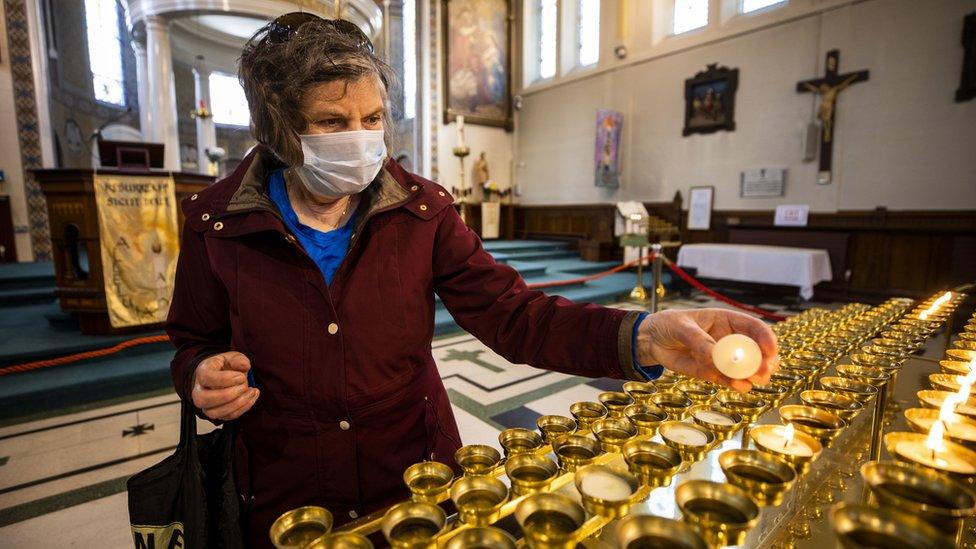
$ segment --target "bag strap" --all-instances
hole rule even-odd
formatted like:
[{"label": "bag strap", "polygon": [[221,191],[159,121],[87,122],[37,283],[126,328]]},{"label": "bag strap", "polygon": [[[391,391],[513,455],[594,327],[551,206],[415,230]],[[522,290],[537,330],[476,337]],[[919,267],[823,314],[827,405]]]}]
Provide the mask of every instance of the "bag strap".
[{"label": "bag strap", "polygon": [[183,451],[192,454],[196,447],[196,417],[193,406],[184,399],[181,399],[181,417],[180,438],[177,451]]}]

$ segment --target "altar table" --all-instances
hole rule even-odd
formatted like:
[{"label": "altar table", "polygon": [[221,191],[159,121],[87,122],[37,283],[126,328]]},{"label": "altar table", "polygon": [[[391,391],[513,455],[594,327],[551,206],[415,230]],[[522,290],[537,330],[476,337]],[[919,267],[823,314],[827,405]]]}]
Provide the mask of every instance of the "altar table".
[{"label": "altar table", "polygon": [[677,260],[678,266],[695,268],[699,277],[727,280],[797,286],[801,297],[808,300],[813,296],[813,288],[818,282],[831,280],[832,274],[830,260],[826,250],[818,249],[757,245],[723,244],[686,244],[679,249]]}]

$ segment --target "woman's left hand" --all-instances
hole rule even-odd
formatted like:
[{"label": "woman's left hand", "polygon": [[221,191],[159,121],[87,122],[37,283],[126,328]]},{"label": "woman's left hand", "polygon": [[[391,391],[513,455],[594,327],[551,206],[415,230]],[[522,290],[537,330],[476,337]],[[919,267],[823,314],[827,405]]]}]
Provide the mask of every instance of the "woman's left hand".
[{"label": "woman's left hand", "polygon": [[[743,392],[749,391],[753,384],[766,384],[779,365],[778,348],[775,335],[766,323],[746,314],[723,309],[666,310],[647,316],[639,328],[637,344],[638,359],[642,365],[659,364],[670,370],[716,383]],[[733,333],[740,333],[754,339],[762,351],[762,363],[757,373],[745,380],[734,380],[719,372],[712,360],[711,353],[716,340]]]}]

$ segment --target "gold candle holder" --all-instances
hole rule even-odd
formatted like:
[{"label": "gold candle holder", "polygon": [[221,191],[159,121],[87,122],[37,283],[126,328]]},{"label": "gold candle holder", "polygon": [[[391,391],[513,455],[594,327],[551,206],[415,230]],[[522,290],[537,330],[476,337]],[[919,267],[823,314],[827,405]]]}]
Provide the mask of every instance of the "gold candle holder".
[{"label": "gold candle holder", "polygon": [[805,473],[813,461],[819,457],[823,447],[817,439],[797,429],[789,436],[788,426],[776,425],[760,425],[753,428],[750,433],[750,437],[758,449],[771,454],[789,463],[801,474]]},{"label": "gold candle holder", "polygon": [[878,388],[872,385],[853,379],[834,376],[821,377],[819,381],[824,390],[831,392],[849,396],[863,404],[867,403],[879,393]]},{"label": "gold candle holder", "polygon": [[887,372],[892,373],[896,372],[901,368],[903,361],[889,356],[874,354],[865,352],[850,355],[851,362],[857,366],[879,368]]},{"label": "gold candle holder", "polygon": [[517,546],[516,541],[512,536],[503,530],[492,527],[475,527],[462,530],[450,537],[444,546],[447,549],[470,549],[474,548],[483,549],[516,549]]},{"label": "gold candle holder", "polygon": [[638,434],[637,427],[627,419],[607,418],[595,422],[592,427],[595,438],[599,441],[604,452],[611,453],[618,453],[623,444]]},{"label": "gold candle holder", "polygon": [[404,472],[403,477],[405,483],[412,495],[414,501],[437,503],[445,500],[454,478],[453,470],[443,463],[431,461],[417,463],[411,466]]},{"label": "gold candle holder", "polygon": [[657,392],[657,388],[653,382],[628,381],[623,384],[622,389],[628,395],[638,404],[644,404],[650,402],[650,396],[656,392]]},{"label": "gold candle holder", "polygon": [[[953,421],[944,422],[945,432],[943,436],[947,439],[972,449],[976,450],[976,420],[953,412]],[[904,414],[909,425],[915,432],[927,434],[935,423],[940,421],[940,410],[925,408],[912,408],[905,410]]]},{"label": "gold candle holder", "polygon": [[719,457],[719,464],[729,482],[742,489],[753,497],[760,506],[775,506],[781,503],[785,493],[793,484],[797,476],[795,469],[788,463],[770,454],[755,450],[734,449],[723,452]]},{"label": "gold candle holder", "polygon": [[928,381],[933,388],[937,390],[943,390],[956,393],[961,389],[961,381],[964,376],[939,373],[933,373],[928,376]]},{"label": "gold candle holder", "polygon": [[665,391],[673,389],[674,385],[681,381],[682,377],[675,373],[669,370],[665,370],[662,375],[657,378],[653,382],[658,391]]},{"label": "gold candle holder", "polygon": [[374,546],[370,540],[361,534],[346,532],[338,532],[328,534],[317,539],[310,544],[305,546],[304,549],[373,549]]},{"label": "gold candle holder", "polygon": [[771,381],[788,387],[791,394],[798,390],[805,380],[804,376],[798,373],[780,370],[775,373],[771,376]]},{"label": "gold candle holder", "polygon": [[899,461],[910,463],[948,474],[956,478],[970,480],[976,477],[976,452],[954,442],[942,440],[943,448],[938,450],[930,449],[927,444],[927,435],[918,433],[900,432],[893,432],[884,435],[884,442],[889,453]]},{"label": "gold candle holder", "polygon": [[914,549],[947,549],[953,547],[951,541],[933,527],[917,517],[889,508],[882,509],[847,503],[839,503],[831,509],[831,521],[833,529],[843,547],[855,548],[868,547],[910,547]]},{"label": "gold candle holder", "polygon": [[584,401],[582,402],[577,402],[571,405],[570,410],[571,414],[578,424],[578,431],[586,431],[590,430],[592,423],[600,419],[607,417],[609,413],[606,407],[602,404],[597,402]]},{"label": "gold candle holder", "polygon": [[848,422],[860,412],[865,407],[862,403],[855,399],[842,393],[835,393],[823,390],[805,390],[800,395],[800,399],[804,404],[832,412],[836,414]]},{"label": "gold candle holder", "polygon": [[578,468],[592,463],[594,459],[603,452],[600,443],[592,438],[575,434],[562,436],[553,443],[553,450],[562,471],[567,472],[575,472]]},{"label": "gold candle holder", "polygon": [[964,376],[970,372],[969,362],[954,360],[941,360],[939,363],[943,373],[955,375],[962,375]]},{"label": "gold candle holder", "polygon": [[775,383],[771,383],[766,385],[754,385],[750,392],[756,394],[769,403],[770,408],[776,408],[789,394],[789,389],[787,386]]},{"label": "gold candle holder", "polygon": [[548,458],[534,454],[520,454],[508,459],[505,465],[505,472],[511,482],[512,490],[515,495],[521,496],[547,490],[552,481],[559,473],[559,468],[557,464]]},{"label": "gold candle holder", "polygon": [[701,380],[685,380],[675,384],[675,389],[682,392],[696,404],[706,404],[715,398],[717,391],[716,387],[711,383]]},{"label": "gold candle holder", "polygon": [[754,422],[767,408],[767,401],[757,395],[748,393],[744,394],[729,390],[726,390],[719,393],[717,399],[721,408],[739,414],[748,423]]},{"label": "gold candle holder", "polygon": [[959,349],[952,348],[945,351],[945,356],[950,359],[968,362],[976,358],[976,351],[971,350]]},{"label": "gold candle holder", "polygon": [[629,473],[615,470],[603,465],[588,465],[576,470],[574,477],[574,483],[581,497],[584,509],[591,514],[610,519],[618,518],[626,514],[630,507],[643,496],[645,498],[649,491],[641,491],[638,479]]},{"label": "gold candle holder", "polygon": [[616,528],[618,547],[630,549],[643,548],[698,549],[708,549],[708,545],[694,528],[685,523],[667,518],[649,515],[628,515],[619,521]]},{"label": "gold candle holder", "polygon": [[679,420],[686,417],[688,408],[694,404],[692,400],[685,394],[677,391],[666,391],[659,392],[651,396],[651,402],[667,413],[669,420]]},{"label": "gold candle holder", "polygon": [[967,350],[972,351],[976,351],[976,341],[974,341],[963,339],[958,339],[952,343],[952,348],[955,349]]},{"label": "gold candle holder", "polygon": [[881,506],[896,508],[907,513],[921,518],[941,531],[953,533],[953,537],[958,539],[965,518],[976,515],[976,494],[970,489],[949,477],[928,469],[893,461],[891,462],[870,462],[863,465],[860,472],[865,484],[869,487]]},{"label": "gold candle holder", "polygon": [[685,521],[697,527],[706,541],[712,546],[742,545],[746,535],[758,522],[759,508],[750,496],[740,488],[729,484],[705,480],[689,480],[679,485],[674,495]]},{"label": "gold candle holder", "polygon": [[510,428],[502,431],[498,436],[498,440],[505,453],[506,457],[528,453],[533,453],[543,446],[543,440],[541,435],[534,431],[523,428]]},{"label": "gold candle holder", "polygon": [[624,409],[624,417],[636,426],[639,436],[651,436],[655,435],[660,424],[668,419],[668,415],[664,410],[653,404],[638,404],[631,405]]},{"label": "gold candle holder", "polygon": [[465,475],[485,475],[493,471],[500,462],[501,458],[501,454],[493,447],[479,444],[462,446],[455,454],[455,461],[461,468]]},{"label": "gold candle holder", "polygon": [[624,392],[609,391],[598,394],[598,400],[606,407],[611,418],[619,418],[623,417],[623,409],[634,403],[634,399]]},{"label": "gold candle holder", "polygon": [[311,543],[318,538],[330,533],[333,525],[333,516],[328,510],[317,506],[304,506],[286,512],[277,518],[270,528],[270,537],[273,544],[277,549],[300,549]]},{"label": "gold candle holder", "polygon": [[568,417],[557,415],[543,415],[538,418],[536,422],[537,427],[540,433],[547,444],[551,444],[558,438],[564,435],[576,433],[578,427],[577,422],[573,419]]},{"label": "gold candle holder", "polygon": [[886,371],[880,368],[864,366],[860,366],[852,364],[841,364],[836,367],[837,372],[840,376],[864,382],[879,388],[885,384],[890,378],[890,374]]},{"label": "gold candle holder", "polygon": [[624,445],[621,451],[631,473],[635,475],[642,486],[656,487],[667,486],[682,464],[681,454],[673,448],[666,445],[648,440],[635,439],[628,442]]},{"label": "gold candle holder", "polygon": [[497,478],[485,476],[469,476],[458,479],[452,486],[450,490],[450,496],[458,510],[459,521],[464,524],[472,526],[488,526],[498,519],[502,507],[508,499],[508,488]]},{"label": "gold candle holder", "polygon": [[829,445],[843,429],[847,427],[847,422],[837,414],[816,407],[805,405],[786,405],[779,409],[779,414],[783,424],[793,424],[799,430],[817,438],[825,448]]},{"label": "gold candle holder", "polygon": [[[930,390],[921,390],[916,393],[920,402],[924,407],[940,409],[944,403],[945,399],[955,394],[955,392]],[[954,409],[956,413],[976,420],[976,397],[969,397],[965,402],[957,404]]]},{"label": "gold candle holder", "polygon": [[440,506],[425,502],[403,502],[390,508],[382,519],[381,529],[384,536],[393,549],[425,549],[432,546],[436,541],[437,537],[446,529],[446,516],[444,511]]},{"label": "gold candle holder", "polygon": [[658,432],[666,444],[677,451],[684,461],[693,462],[700,460],[711,447],[716,439],[715,435],[712,431],[694,423],[686,423],[679,421],[672,420],[662,423]]},{"label": "gold candle holder", "polygon": [[579,541],[575,534],[585,521],[584,509],[576,502],[564,495],[553,493],[540,493],[529,496],[519,503],[514,514],[528,546],[533,549],[574,549]]},{"label": "gold candle holder", "polygon": [[694,423],[712,431],[719,442],[727,440],[736,431],[743,426],[743,419],[740,414],[723,409],[719,407],[705,404],[700,404],[689,409],[689,413]]}]

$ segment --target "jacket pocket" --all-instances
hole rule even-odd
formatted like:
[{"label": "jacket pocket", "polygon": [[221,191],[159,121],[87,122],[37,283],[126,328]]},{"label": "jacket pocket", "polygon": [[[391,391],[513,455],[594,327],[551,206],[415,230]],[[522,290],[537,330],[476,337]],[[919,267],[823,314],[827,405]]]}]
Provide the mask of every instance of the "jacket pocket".
[{"label": "jacket pocket", "polygon": [[442,419],[445,415],[439,409],[439,402],[436,396],[427,396],[425,402],[426,451],[424,456],[424,460],[439,461],[449,465],[455,469],[454,454],[462,444],[454,426],[445,426]]}]

